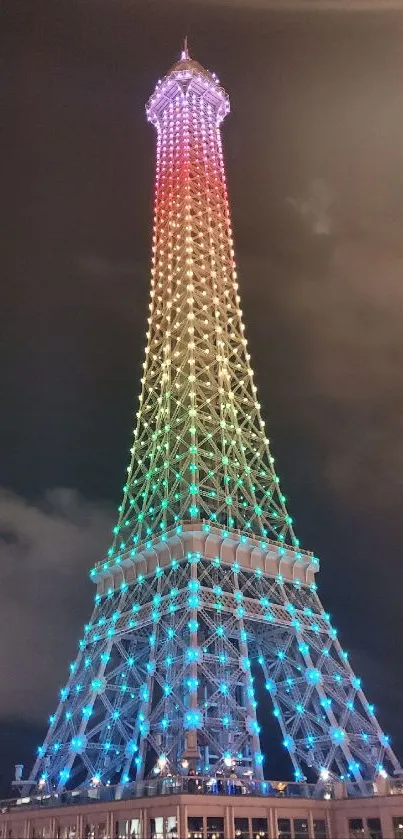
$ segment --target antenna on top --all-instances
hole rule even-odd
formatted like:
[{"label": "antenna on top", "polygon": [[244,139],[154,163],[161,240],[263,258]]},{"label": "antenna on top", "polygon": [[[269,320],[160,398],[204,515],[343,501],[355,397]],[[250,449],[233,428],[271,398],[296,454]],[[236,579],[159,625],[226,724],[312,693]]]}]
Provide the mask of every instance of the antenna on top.
[{"label": "antenna on top", "polygon": [[182,48],[181,56],[181,60],[189,60],[190,57],[188,47],[188,41],[187,34],[184,39],[183,50]]}]

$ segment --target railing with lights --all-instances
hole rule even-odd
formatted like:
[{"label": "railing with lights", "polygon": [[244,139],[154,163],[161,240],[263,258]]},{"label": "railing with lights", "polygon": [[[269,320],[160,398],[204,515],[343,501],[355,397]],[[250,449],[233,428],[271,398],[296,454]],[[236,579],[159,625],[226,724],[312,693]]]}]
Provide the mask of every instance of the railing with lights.
[{"label": "railing with lights", "polygon": [[[230,535],[226,528],[216,527],[204,519],[197,521],[183,517],[180,525],[169,528],[162,534],[151,535],[143,542],[137,545],[136,550],[127,549],[119,552],[119,564],[125,559],[130,557],[134,558],[143,551],[151,548],[162,542],[166,542],[171,537],[179,535],[190,530],[194,531],[200,526],[205,533],[219,534],[225,539]],[[276,549],[282,556],[289,552],[298,554],[297,558],[305,558],[319,568],[319,561],[311,551],[301,549],[286,543],[266,537],[257,537],[239,528],[233,527],[231,531],[231,537],[239,536],[241,543],[261,547],[266,550],[270,548]],[[91,579],[99,572],[106,570],[116,564],[116,556],[96,563],[90,573]]]},{"label": "railing with lights", "polygon": [[269,797],[280,798],[335,798],[330,784],[315,784],[281,781],[264,781],[241,778],[235,778],[192,776],[166,777],[153,780],[138,782],[118,786],[95,784],[88,789],[59,792],[41,792],[28,796],[0,801],[0,811],[5,812],[15,808],[42,808],[78,805],[98,801],[109,801],[180,794]]},{"label": "railing with lights", "polygon": [[[116,800],[181,794],[266,797],[277,798],[324,799],[362,797],[362,789],[356,784],[351,783],[347,786],[340,783],[323,782],[318,784],[309,784],[305,782],[265,781],[241,778],[207,777],[200,776],[186,777],[166,776],[151,780],[126,784],[118,786],[95,784],[88,789],[59,792],[40,792],[29,796],[4,800],[0,801],[0,812],[4,813],[16,808],[20,809],[31,808],[51,808],[94,803],[96,801],[111,802]],[[367,781],[366,792],[367,797],[383,795],[394,795],[403,794],[403,779],[389,779],[380,786],[373,782]]]}]

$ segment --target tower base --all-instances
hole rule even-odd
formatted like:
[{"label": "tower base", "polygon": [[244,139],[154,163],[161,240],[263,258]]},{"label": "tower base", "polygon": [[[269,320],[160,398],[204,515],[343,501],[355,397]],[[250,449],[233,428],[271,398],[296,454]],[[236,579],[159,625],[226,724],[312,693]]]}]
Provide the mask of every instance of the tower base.
[{"label": "tower base", "polygon": [[39,799],[29,798],[0,802],[0,839],[16,839],[33,836],[43,839],[167,839],[265,839],[281,836],[303,836],[307,839],[342,839],[362,831],[362,835],[375,835],[383,839],[398,837],[403,813],[402,787],[395,782],[384,781],[383,787],[368,789],[368,797],[347,799],[344,785],[323,787],[321,796],[309,785],[274,781],[252,788],[251,783],[240,788],[219,788],[203,783],[191,792],[186,789],[192,779],[181,779],[176,792],[169,789],[164,780],[137,787],[125,787],[119,800],[114,799],[114,788],[100,788]]}]

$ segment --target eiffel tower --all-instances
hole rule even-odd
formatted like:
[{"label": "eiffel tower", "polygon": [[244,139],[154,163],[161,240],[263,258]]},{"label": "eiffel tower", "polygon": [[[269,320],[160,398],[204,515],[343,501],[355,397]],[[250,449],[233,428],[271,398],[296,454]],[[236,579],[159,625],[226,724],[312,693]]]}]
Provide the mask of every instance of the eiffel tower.
[{"label": "eiffel tower", "polygon": [[270,775],[270,754],[265,762],[259,735],[270,713],[274,714],[297,781],[317,779],[319,783],[340,779],[365,793],[366,780],[402,770],[353,671],[316,591],[317,558],[299,546],[271,455],[251,367],[239,293],[219,124],[229,112],[229,100],[218,79],[190,57],[186,42],[180,59],[157,85],[147,105],[147,117],[157,130],[157,149],[151,289],[145,359],[130,462],[112,545],[106,557],[89,572],[97,588],[94,610],[81,638],[77,654],[28,783],[57,790],[109,783],[122,785],[154,775],[194,773],[211,777],[228,770],[257,779]]}]

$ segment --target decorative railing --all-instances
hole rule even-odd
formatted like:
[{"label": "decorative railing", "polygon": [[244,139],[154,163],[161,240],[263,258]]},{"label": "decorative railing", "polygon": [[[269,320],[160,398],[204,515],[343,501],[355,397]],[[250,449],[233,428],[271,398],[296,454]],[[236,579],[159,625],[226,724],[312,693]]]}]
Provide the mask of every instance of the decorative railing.
[{"label": "decorative railing", "polygon": [[194,777],[169,777],[136,782],[118,786],[101,785],[69,791],[38,791],[27,796],[0,801],[0,812],[5,812],[15,808],[50,808],[94,803],[98,801],[109,801],[169,795],[184,794],[222,796],[220,795],[284,798],[334,798],[330,785],[275,781],[265,781],[249,779],[241,779]]},{"label": "decorative railing", "polygon": [[310,784],[305,782],[267,781],[239,778],[229,778],[197,776],[168,776],[121,785],[98,785],[85,789],[67,790],[58,792],[42,790],[20,798],[0,800],[0,812],[4,813],[15,809],[38,808],[51,808],[130,799],[183,794],[219,796],[246,796],[272,798],[326,799],[356,798],[391,795],[403,795],[403,778],[387,779],[345,784],[341,783],[321,782]]}]

